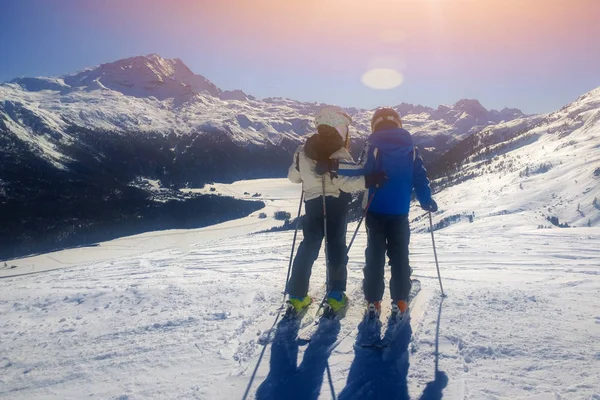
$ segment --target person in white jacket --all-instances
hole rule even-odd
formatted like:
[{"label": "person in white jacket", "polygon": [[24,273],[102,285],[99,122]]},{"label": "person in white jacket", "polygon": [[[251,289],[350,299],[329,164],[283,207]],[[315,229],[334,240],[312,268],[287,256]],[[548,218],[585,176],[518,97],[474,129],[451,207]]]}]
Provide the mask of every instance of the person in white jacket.
[{"label": "person in white jacket", "polygon": [[[326,301],[331,309],[336,312],[346,305],[347,256],[346,235],[348,207],[351,200],[350,192],[362,190],[367,186],[381,184],[385,178],[381,176],[355,176],[363,171],[361,166],[356,164],[347,148],[349,143],[349,126],[353,121],[340,107],[330,106],[319,110],[315,116],[315,123],[318,133],[312,136],[296,150],[287,176],[293,183],[302,183],[305,202],[305,214],[302,220],[303,239],[298,249],[287,286],[289,296],[288,303],[295,312],[299,312],[308,306],[313,300],[307,295],[312,267],[319,253],[324,234],[324,226],[323,193],[325,197],[327,215],[328,293]],[[336,174],[343,169],[345,174]],[[325,182],[323,189],[323,175]]]}]

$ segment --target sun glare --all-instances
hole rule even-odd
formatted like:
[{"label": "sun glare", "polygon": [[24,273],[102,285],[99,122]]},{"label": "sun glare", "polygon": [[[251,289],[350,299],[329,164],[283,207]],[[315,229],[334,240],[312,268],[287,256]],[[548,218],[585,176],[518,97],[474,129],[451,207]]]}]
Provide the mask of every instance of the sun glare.
[{"label": "sun glare", "polygon": [[403,83],[404,79],[403,75],[395,69],[387,68],[374,68],[363,74],[361,80],[364,85],[370,88],[380,90],[388,90],[399,86]]}]

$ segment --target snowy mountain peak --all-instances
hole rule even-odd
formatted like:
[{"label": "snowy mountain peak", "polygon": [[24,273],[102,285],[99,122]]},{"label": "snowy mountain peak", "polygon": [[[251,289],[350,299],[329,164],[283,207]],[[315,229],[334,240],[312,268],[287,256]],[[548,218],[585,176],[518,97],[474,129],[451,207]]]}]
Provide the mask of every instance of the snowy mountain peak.
[{"label": "snowy mountain peak", "polygon": [[120,60],[113,63],[102,64],[99,68],[109,69],[114,68],[120,68],[121,70],[130,69],[136,69],[141,70],[146,69],[154,73],[157,79],[163,79],[174,75],[175,71],[183,67],[187,73],[192,74],[192,73],[181,61],[170,59],[165,59],[156,54],[150,54],[146,56],[138,56]]},{"label": "snowy mountain peak", "polygon": [[181,60],[177,59],[166,59],[156,54],[151,54],[144,56],[136,56],[111,62],[73,74],[67,76],[85,76],[85,74],[94,73],[101,75],[117,74],[121,71],[130,70],[145,71],[149,71],[159,78],[172,76],[176,70],[183,68],[188,74],[193,74]]},{"label": "snowy mountain peak", "polygon": [[66,84],[72,87],[105,88],[111,89],[127,95],[138,97],[148,97],[153,96],[159,99],[190,97],[197,93],[207,93],[213,96],[219,96],[221,92],[214,84],[202,76],[194,74],[180,59],[166,59],[156,54],[132,57],[105,64],[73,74],[64,76],[63,79]]},{"label": "snowy mountain peak", "polygon": [[454,109],[465,112],[470,115],[476,118],[480,118],[482,119],[487,117],[488,111],[485,107],[483,107],[479,101],[474,99],[462,99],[454,104]]},{"label": "snowy mountain peak", "polygon": [[573,103],[566,105],[563,109],[574,106],[587,104],[593,108],[598,104],[600,104],[600,87],[592,90],[578,97]]}]

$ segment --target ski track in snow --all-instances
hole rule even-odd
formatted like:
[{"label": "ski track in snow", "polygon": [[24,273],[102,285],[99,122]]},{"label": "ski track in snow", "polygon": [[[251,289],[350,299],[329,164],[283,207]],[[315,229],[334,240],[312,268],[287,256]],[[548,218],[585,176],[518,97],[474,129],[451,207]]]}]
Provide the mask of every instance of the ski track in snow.
[{"label": "ski track in snow", "polygon": [[[0,282],[0,399],[69,399],[90,398],[113,399],[241,399],[263,348],[257,342],[259,335],[271,326],[281,299],[293,232],[251,234],[277,222],[250,217],[213,227],[190,231],[155,232],[108,242],[115,249],[135,242],[139,251],[98,258],[96,252],[104,246],[67,250],[55,253],[52,257],[71,260],[51,270],[30,275],[6,276],[19,271],[1,271],[5,277]],[[600,228],[581,228],[525,231],[490,229],[476,235],[471,230],[455,228],[435,232],[446,298],[440,310],[439,289],[429,234],[413,233],[411,240],[411,264],[428,297],[423,299],[423,314],[413,315],[411,341],[379,354],[370,349],[355,349],[353,339],[362,313],[360,298],[366,234],[361,231],[350,254],[348,288],[352,304],[336,338],[343,339],[329,358],[313,349],[304,365],[324,367],[304,381],[303,398],[328,399],[334,395],[338,398],[438,398],[442,391],[446,398],[487,399],[600,399],[600,312],[597,304],[600,293]],[[252,399],[268,374],[272,345],[268,346],[249,394]],[[322,253],[313,270],[310,293],[320,297],[325,277]],[[270,206],[295,212],[294,190],[290,190]],[[45,255],[14,262],[28,271],[37,271],[36,262],[46,262]],[[301,365],[310,346],[297,346],[297,365]],[[436,326],[439,322],[438,375],[435,371]],[[259,398],[277,398],[265,385]],[[308,373],[292,367],[290,377]],[[288,398],[300,395],[291,391]]]}]

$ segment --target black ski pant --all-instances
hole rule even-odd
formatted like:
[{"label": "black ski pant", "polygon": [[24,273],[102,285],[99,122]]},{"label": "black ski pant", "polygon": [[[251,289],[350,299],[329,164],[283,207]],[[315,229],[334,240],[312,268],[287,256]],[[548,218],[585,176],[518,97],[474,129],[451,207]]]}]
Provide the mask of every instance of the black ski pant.
[{"label": "black ski pant", "polygon": [[[324,226],[323,203],[322,197],[305,201],[305,214],[302,218],[303,239],[299,246],[298,251],[294,260],[290,279],[287,287],[288,295],[302,297],[307,296],[312,267],[318,256],[324,236]],[[345,196],[336,197],[326,196],[327,216],[327,247],[329,262],[327,266],[328,282],[327,291],[346,291],[347,270],[346,268],[348,260],[347,256],[346,237],[348,205],[348,201]]]},{"label": "black ski pant", "polygon": [[392,301],[408,300],[411,285],[410,279],[411,271],[409,264],[409,249],[410,233],[408,215],[391,215],[368,212],[366,218],[367,237],[368,242],[365,253],[366,259],[366,264],[363,270],[364,275],[363,286],[365,297],[368,302],[381,301],[385,290],[384,271],[387,250],[391,270],[390,290]]}]

